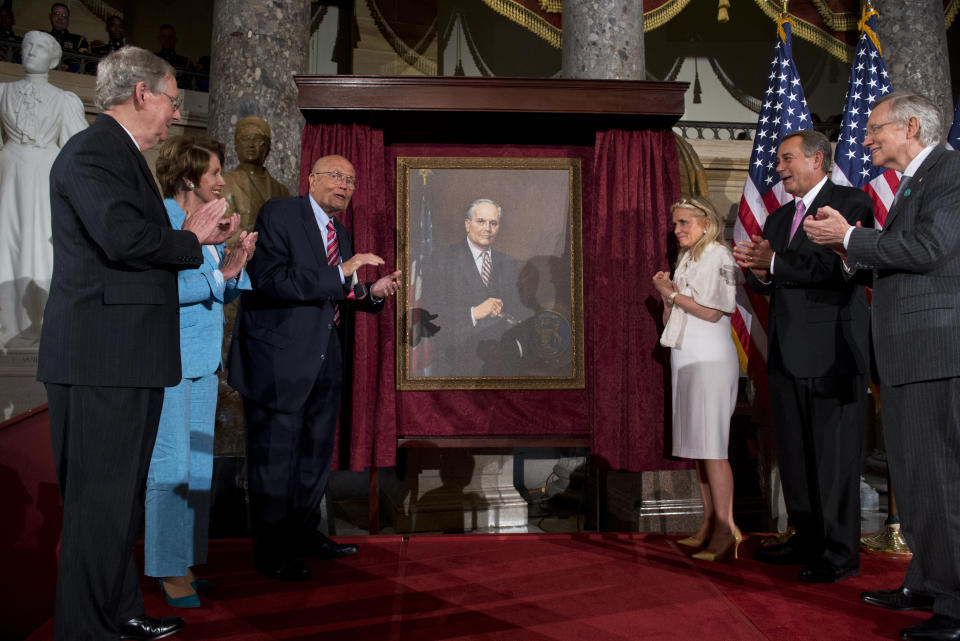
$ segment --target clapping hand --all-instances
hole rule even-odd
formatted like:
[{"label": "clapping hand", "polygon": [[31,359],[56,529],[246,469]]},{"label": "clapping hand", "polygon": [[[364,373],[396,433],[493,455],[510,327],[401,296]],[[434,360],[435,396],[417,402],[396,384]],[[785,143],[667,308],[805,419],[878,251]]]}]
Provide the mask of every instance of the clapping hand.
[{"label": "clapping hand", "polygon": [[654,286],[663,299],[668,298],[673,293],[678,291],[675,283],[671,280],[668,272],[663,271],[659,271],[653,276],[652,281]]},{"label": "clapping hand", "polygon": [[239,225],[239,215],[235,213],[227,218],[222,218],[227,208],[227,203],[225,199],[215,199],[203,205],[187,216],[181,229],[195,233],[201,245],[216,245],[224,242],[235,233]]}]

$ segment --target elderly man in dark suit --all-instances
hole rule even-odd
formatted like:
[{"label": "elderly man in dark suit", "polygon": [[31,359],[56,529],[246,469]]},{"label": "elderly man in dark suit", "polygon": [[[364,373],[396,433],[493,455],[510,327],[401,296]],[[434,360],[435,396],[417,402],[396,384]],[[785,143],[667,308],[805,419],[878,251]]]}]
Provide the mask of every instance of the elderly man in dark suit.
[{"label": "elderly man in dark suit", "polygon": [[179,95],[171,66],[145,50],[129,46],[108,56],[99,64],[96,100],[103,112],[91,126],[68,140],[54,164],[50,175],[54,267],[50,295],[45,309],[39,353],[38,378],[46,384],[53,449],[64,510],[54,621],[54,639],[128,638],[144,640],[164,637],[184,627],[180,618],[156,619],[145,615],[132,548],[142,525],[144,488],[162,406],[163,388],[180,380],[177,271],[203,263],[201,244],[219,244],[236,230],[238,217],[221,220],[226,204],[215,202],[198,210],[178,231],[171,227],[155,182],[142,153],[165,139],[171,123],[179,119]]},{"label": "elderly man in dark suit", "polygon": [[805,582],[832,582],[859,573],[859,485],[868,365],[868,311],[863,287],[845,279],[840,258],[833,252],[808,240],[801,224],[804,214],[826,205],[837,209],[850,224],[873,225],[872,202],[863,191],[833,184],[828,177],[832,152],[828,139],[818,131],[800,130],[784,137],[778,151],[778,171],[786,191],[797,197],[768,216],[761,236],[740,244],[734,252],[739,264],[750,269],[746,278],[753,289],[770,295],[768,366],[769,386],[784,500],[796,534],[784,544],[757,550],[756,559],[773,563],[803,563],[798,579]]},{"label": "elderly man in dark suit", "polygon": [[502,209],[494,201],[483,198],[475,201],[468,206],[464,222],[466,237],[457,243],[440,249],[434,253],[425,269],[422,306],[439,329],[431,339],[435,345],[432,374],[436,376],[500,376],[516,373],[522,350],[515,339],[504,334],[521,320],[522,308],[519,296],[517,262],[511,256],[493,249],[502,221]]},{"label": "elderly man in dark suit", "polygon": [[358,546],[337,544],[319,532],[321,503],[331,466],[339,410],[346,337],[350,336],[351,307],[378,314],[385,298],[398,291],[399,270],[365,285],[358,283],[357,272],[363,266],[381,266],[385,261],[372,253],[354,253],[351,237],[336,215],[345,211],[357,187],[354,167],[345,157],[334,155],[317,160],[309,177],[309,194],[297,198],[272,198],[260,209],[255,228],[259,234],[257,252],[247,268],[254,290],[243,294],[228,361],[229,383],[242,395],[247,437],[247,460],[255,566],[262,574],[286,581],[308,580],[312,570],[297,558],[338,558],[355,553]]},{"label": "elderly man in dark suit", "polygon": [[901,630],[902,639],[960,640],[960,485],[960,234],[960,153],[946,150],[942,144],[942,117],[935,103],[920,95],[894,93],[874,102],[863,144],[871,153],[873,164],[901,171],[904,175],[882,231],[853,227],[833,210],[825,207],[803,223],[811,239],[845,253],[848,268],[873,273],[872,340],[880,382],[885,436],[891,480],[896,489],[903,532],[913,554],[902,585],[896,589],[863,592],[862,597],[868,603],[896,610],[933,610],[933,618]]}]

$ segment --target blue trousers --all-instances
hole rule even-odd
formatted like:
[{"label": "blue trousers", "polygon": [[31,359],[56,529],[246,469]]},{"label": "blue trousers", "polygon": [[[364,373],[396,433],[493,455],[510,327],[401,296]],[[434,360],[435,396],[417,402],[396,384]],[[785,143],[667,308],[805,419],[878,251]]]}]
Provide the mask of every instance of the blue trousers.
[{"label": "blue trousers", "polygon": [[212,480],[215,415],[218,391],[218,376],[214,373],[198,378],[184,378],[177,386],[165,389],[159,427],[148,474],[145,504],[145,574],[154,577],[185,576],[189,567],[206,562],[209,524],[210,495]]}]

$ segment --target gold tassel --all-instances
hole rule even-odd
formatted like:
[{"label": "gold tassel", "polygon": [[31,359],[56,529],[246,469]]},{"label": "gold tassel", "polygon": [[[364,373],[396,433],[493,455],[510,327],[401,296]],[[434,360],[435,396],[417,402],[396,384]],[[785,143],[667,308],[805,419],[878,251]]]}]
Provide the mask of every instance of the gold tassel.
[{"label": "gold tassel", "polygon": [[728,12],[730,5],[730,0],[719,0],[718,7],[718,22],[722,24],[729,21],[729,16]]}]

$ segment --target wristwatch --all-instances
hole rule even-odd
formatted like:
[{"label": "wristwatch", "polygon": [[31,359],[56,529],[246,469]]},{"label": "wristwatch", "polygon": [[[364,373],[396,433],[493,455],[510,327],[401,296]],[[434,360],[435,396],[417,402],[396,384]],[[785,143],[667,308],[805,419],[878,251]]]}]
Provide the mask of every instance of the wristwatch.
[{"label": "wristwatch", "polygon": [[678,295],[678,292],[673,292],[668,296],[667,300],[670,305],[674,305],[675,304],[675,300]]}]

